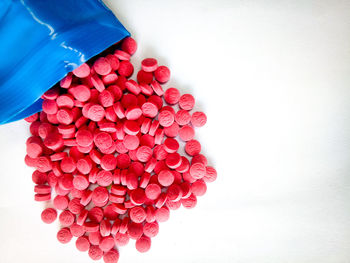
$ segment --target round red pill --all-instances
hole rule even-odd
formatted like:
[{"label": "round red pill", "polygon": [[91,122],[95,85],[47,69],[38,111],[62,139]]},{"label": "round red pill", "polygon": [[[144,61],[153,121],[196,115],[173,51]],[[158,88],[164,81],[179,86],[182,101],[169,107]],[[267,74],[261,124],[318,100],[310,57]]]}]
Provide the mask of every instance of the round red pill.
[{"label": "round red pill", "polygon": [[74,198],[78,199],[82,198],[83,193],[84,191],[73,188],[74,189],[71,189],[70,193],[72,198]]},{"label": "round red pill", "polygon": [[155,220],[155,208],[152,206],[147,206],[146,209],[146,214],[147,214],[146,218],[146,222],[149,223],[154,222]]},{"label": "round red pill", "polygon": [[68,125],[72,123],[73,121],[73,115],[71,111],[71,110],[64,108],[58,110],[56,116],[59,123]]},{"label": "round red pill", "polygon": [[76,223],[75,223],[70,226],[70,230],[71,234],[75,237],[80,237],[84,235],[85,231],[83,226],[79,225]]},{"label": "round red pill", "polygon": [[[104,214],[105,218],[109,220],[113,220],[113,221],[117,219],[119,215],[120,214],[116,213],[112,205],[110,204],[111,205],[107,205],[104,209]],[[111,200],[110,197],[112,196],[110,193],[109,200]],[[111,233],[111,230],[110,231]]]},{"label": "round red pill", "polygon": [[87,177],[83,175],[78,175],[74,177],[73,182],[74,187],[79,190],[84,190],[89,186],[89,182]]},{"label": "round red pill", "polygon": [[130,209],[129,214],[131,220],[136,223],[142,223],[146,218],[146,212],[144,208],[140,206],[138,206]]},{"label": "round red pill", "polygon": [[119,252],[117,250],[113,249],[111,249],[111,250],[105,253],[104,252],[103,258],[104,262],[107,263],[117,263],[119,259]]},{"label": "round red pill", "polygon": [[85,102],[89,100],[91,96],[91,94],[90,90],[87,86],[83,85],[76,85],[78,86],[71,87],[69,90],[69,91],[75,98],[77,100],[80,102]]},{"label": "round red pill", "polygon": [[148,92],[150,87],[146,84],[150,84],[153,80],[153,76],[152,72],[148,72],[141,70],[137,73],[137,80],[139,84],[143,84],[143,87],[140,85],[141,92],[146,95],[151,95],[153,91],[150,93]]},{"label": "round red pill", "polygon": [[47,185],[36,185],[34,188],[34,192],[40,194],[47,194],[51,193],[51,187]]},{"label": "round red pill", "polygon": [[60,91],[58,87],[56,86],[53,87],[44,93],[42,97],[45,99],[49,99],[54,100],[58,97]]},{"label": "round red pill", "polygon": [[103,169],[107,171],[113,170],[115,169],[117,165],[117,161],[113,154],[106,154],[101,158],[101,162],[100,164]]},{"label": "round red pill", "polygon": [[109,193],[107,189],[104,187],[98,187],[93,190],[92,199],[92,200],[95,204],[98,203],[103,203],[108,200]]},{"label": "round red pill", "polygon": [[64,196],[58,195],[54,198],[53,203],[54,207],[59,210],[63,210],[67,208],[68,207],[69,199],[67,196]]},{"label": "round red pill", "polygon": [[112,93],[108,90],[104,90],[98,95],[98,99],[101,105],[106,108],[107,107],[111,107],[113,105],[114,101],[114,97]]},{"label": "round red pill", "polygon": [[158,174],[163,170],[168,170],[164,160],[159,161],[157,162],[155,167],[154,168],[155,173]]},{"label": "round red pill", "polygon": [[150,160],[152,156],[153,152],[151,148],[147,146],[142,146],[137,149],[137,154],[136,152],[137,157],[140,162],[146,162]]},{"label": "round red pill", "polygon": [[185,146],[185,150],[188,155],[193,156],[199,154],[201,150],[201,145],[198,141],[193,139],[193,140],[188,141]]},{"label": "round red pill", "polygon": [[76,244],[76,248],[80,251],[83,252],[88,251],[90,247],[90,243],[87,237],[85,236],[80,236],[82,237],[78,237],[75,244]]},{"label": "round red pill", "polygon": [[55,100],[51,100],[45,99],[42,104],[42,108],[45,113],[50,114],[56,114],[58,110],[58,108],[57,104]]},{"label": "round red pill", "polygon": [[143,225],[138,223],[130,222],[128,226],[128,233],[129,237],[133,239],[137,239],[141,237],[143,233]]},{"label": "round red pill", "polygon": [[[142,93],[147,96],[151,96],[153,94],[153,90],[151,86],[145,83],[143,83],[141,82],[146,80],[140,80],[140,86],[139,84]],[[152,74],[152,79],[149,79],[150,83],[149,84],[153,81],[153,74],[151,73],[149,74]]]},{"label": "round red pill", "polygon": [[195,103],[195,101],[194,97],[190,94],[185,94],[181,96],[179,100],[179,105],[181,109],[189,111],[190,110],[194,107]]},{"label": "round red pill", "polygon": [[119,195],[121,196],[126,194],[127,189],[125,187],[118,185],[112,185],[111,189],[111,193],[116,194],[114,195]]},{"label": "round red pill", "polygon": [[59,222],[60,220],[61,225],[65,226],[69,226],[72,225],[75,219],[75,217],[70,211],[66,210],[62,212],[59,217]]},{"label": "round red pill", "polygon": [[191,176],[196,179],[200,179],[204,177],[206,174],[206,168],[203,164],[198,162],[191,165],[189,171]]},{"label": "round red pill", "polygon": [[179,201],[182,197],[182,190],[180,186],[176,184],[172,184],[172,185],[168,187],[167,192],[167,196],[169,200],[175,202]]},{"label": "round red pill", "polygon": [[51,194],[35,194],[34,197],[35,201],[41,201],[39,202],[47,201],[51,200]]},{"label": "round red pill", "polygon": [[157,81],[161,82],[159,83],[163,83],[167,82],[170,78],[170,70],[165,66],[159,66],[154,73],[154,75]]},{"label": "round red pill", "polygon": [[76,197],[78,198],[75,198],[71,199],[68,205],[68,208],[71,213],[75,215],[80,214],[81,212],[84,208],[84,207],[80,202],[80,198]]},{"label": "round red pill", "polygon": [[122,61],[119,66],[118,71],[118,72],[121,76],[130,77],[134,71],[134,67],[133,66],[129,61],[125,60],[126,61]]},{"label": "round red pill", "polygon": [[161,144],[163,140],[164,136],[164,130],[160,128],[156,130],[155,135],[155,144]]},{"label": "round red pill", "polygon": [[77,170],[81,173],[86,175],[89,174],[92,168],[92,162],[90,158],[88,157],[84,157],[86,158],[80,159],[78,160],[77,165]]},{"label": "round red pill", "polygon": [[217,176],[217,172],[214,167],[209,166],[207,167],[206,168],[206,173],[204,177],[203,178],[204,181],[207,182],[212,182],[216,180]]},{"label": "round red pill", "polygon": [[195,207],[197,203],[197,199],[195,195],[191,194],[188,198],[182,199],[181,200],[182,204],[185,208],[190,209]]},{"label": "round red pill", "polygon": [[62,171],[66,173],[70,173],[74,172],[77,166],[75,160],[71,157],[64,157],[61,161],[61,167]]},{"label": "round red pill", "polygon": [[48,178],[47,181],[50,187],[51,186],[52,188],[56,186],[58,182],[58,180],[56,176],[53,172],[51,172],[48,174]]},{"label": "round red pill", "polygon": [[73,183],[73,179],[74,179],[72,175],[73,174],[65,174],[58,179],[58,183],[59,187],[63,189],[64,190],[68,191],[72,189],[74,187]]},{"label": "round red pill", "polygon": [[142,70],[144,70],[146,72],[152,72],[156,70],[158,66],[157,60],[153,58],[145,58],[147,59],[142,60],[141,65]]},{"label": "round red pill", "polygon": [[137,188],[131,192],[130,197],[131,202],[135,204],[136,205],[142,205],[146,200],[145,191],[142,189],[141,188]]},{"label": "round red pill", "polygon": [[164,94],[164,98],[167,103],[173,105],[178,103],[181,95],[178,89],[171,87],[166,90]]},{"label": "round red pill", "polygon": [[25,118],[23,119],[26,121],[30,123],[31,123],[37,120],[39,115],[37,114],[39,113],[36,113],[32,115]]},{"label": "round red pill", "polygon": [[161,170],[163,171],[159,172],[158,176],[158,180],[161,185],[166,187],[167,186],[171,185],[174,181],[174,177],[173,173],[170,172],[172,171],[166,170]]},{"label": "round red pill", "polygon": [[67,228],[62,228],[62,229],[58,231],[57,236],[58,241],[63,244],[69,243],[71,241],[72,237],[72,235],[69,229]]},{"label": "round red pill", "polygon": [[145,171],[147,172],[144,172],[140,179],[140,187],[142,188],[146,188],[149,182],[151,176],[149,172],[146,171],[147,169],[147,163],[145,169]]},{"label": "round red pill", "polygon": [[183,156],[181,156],[181,162],[180,166],[177,167],[176,170],[177,171],[181,173],[187,172],[189,168],[190,167],[189,162],[187,158]]},{"label": "round red pill", "polygon": [[153,96],[153,97],[151,95],[150,99],[153,98],[152,100],[153,101],[156,99],[154,98],[158,98],[157,101],[161,100],[161,104],[163,104],[163,103],[160,96],[162,96],[164,93],[162,86],[157,82],[159,81],[154,80],[153,82],[152,80],[151,86],[153,90],[157,96]]},{"label": "round red pill", "polygon": [[109,251],[110,250],[114,247],[115,243],[114,238],[110,236],[105,236],[107,237],[103,237],[99,245],[100,249],[105,252]]},{"label": "round red pill", "polygon": [[154,118],[156,115],[157,117],[158,111],[158,107],[153,103],[151,102],[147,102],[143,104],[141,108],[142,110],[143,115],[147,117]]},{"label": "round red pill", "polygon": [[124,169],[129,167],[131,161],[129,155],[127,154],[120,154],[116,157],[117,161],[117,164],[118,168]]},{"label": "round red pill", "polygon": [[173,122],[173,124],[168,127],[165,127],[164,130],[164,134],[168,137],[176,137],[178,134],[180,129],[179,125],[175,122]]},{"label": "round red pill", "polygon": [[102,237],[99,231],[95,231],[97,232],[93,232],[89,233],[89,236],[88,237],[91,244],[94,245],[98,246],[100,243],[102,239]]},{"label": "round red pill", "polygon": [[180,184],[180,186],[182,190],[182,198],[186,199],[187,198],[191,195],[191,186],[189,182],[184,182]]},{"label": "round red pill", "polygon": [[129,54],[126,52],[122,50],[116,50],[114,54],[119,60],[130,60],[130,56],[131,58],[130,54]]},{"label": "round red pill", "polygon": [[128,37],[124,39],[122,43],[122,50],[130,54],[131,55],[132,55],[136,52],[137,48],[137,43],[133,38],[129,37]]},{"label": "round red pill", "polygon": [[116,246],[124,246],[128,244],[129,242],[129,238],[128,234],[118,232],[115,236],[114,238]]},{"label": "round red pill", "polygon": [[134,135],[126,135],[124,138],[123,142],[125,146],[128,150],[133,150],[137,149],[138,145],[139,147],[140,140],[139,142],[139,137],[138,137]]},{"label": "round red pill", "polygon": [[164,150],[169,153],[175,153],[179,148],[179,144],[177,140],[172,138],[169,138],[165,139],[163,146],[164,144]]},{"label": "round red pill", "polygon": [[187,125],[184,126],[179,129],[179,133],[178,133],[180,138],[184,141],[189,141],[193,139],[195,135],[195,131],[194,130],[191,126]]},{"label": "round red pill", "polygon": [[140,130],[140,127],[137,122],[130,120],[128,120],[124,122],[124,124],[123,128],[126,134],[127,133],[129,135],[137,135]]},{"label": "round red pill", "polygon": [[100,232],[102,237],[106,237],[110,235],[111,231],[111,224],[109,220],[102,220],[100,224]]},{"label": "round red pill", "polygon": [[159,230],[159,225],[156,221],[154,222],[149,222],[151,223],[146,222],[144,225],[143,229],[144,235],[151,238],[156,236],[158,234]]},{"label": "round red pill", "polygon": [[84,230],[86,230],[84,224],[86,220],[88,213],[88,211],[84,209],[77,218],[77,224],[82,225],[80,226],[84,226]]},{"label": "round red pill", "polygon": [[149,135],[154,136],[159,126],[159,121],[157,120],[153,120],[152,124],[150,126],[149,131]]},{"label": "round red pill", "polygon": [[177,168],[181,165],[182,161],[182,159],[180,155],[181,154],[179,154],[175,152],[176,153],[172,153],[168,155],[165,161],[167,166],[172,169],[176,169]]},{"label": "round red pill", "polygon": [[162,207],[158,209],[157,209],[155,213],[156,219],[159,222],[164,222],[168,220],[170,216],[170,212],[168,208],[166,207]]},{"label": "round red pill", "polygon": [[147,146],[151,148],[151,149],[155,146],[154,137],[148,134],[145,134],[141,136],[140,141],[140,145],[145,146]]},{"label": "round red pill", "polygon": [[141,90],[141,89],[137,83],[136,81],[132,80],[128,80],[127,82],[126,80],[125,86],[128,91],[135,95],[136,95],[140,94]]},{"label": "round red pill", "polygon": [[59,108],[64,108],[64,107],[72,109],[74,106],[74,100],[72,96],[73,95],[67,94],[62,94],[64,95],[60,95],[56,100],[56,102]]},{"label": "round red pill", "polygon": [[192,125],[195,127],[201,127],[205,125],[207,121],[207,119],[206,115],[202,112],[195,112],[192,114],[191,121]]},{"label": "round red pill", "polygon": [[125,111],[125,116],[127,120],[136,120],[140,118],[142,114],[142,110],[138,106],[134,106],[129,108]]},{"label": "round red pill", "polygon": [[110,73],[112,69],[110,64],[109,63],[108,59],[104,58],[105,57],[101,57],[97,59],[93,65],[93,68],[97,74],[102,75],[106,75]]},{"label": "round red pill", "polygon": [[151,245],[151,240],[150,238],[146,236],[143,236],[141,237],[136,241],[135,246],[138,251],[142,253],[146,252],[150,249]]},{"label": "round red pill", "polygon": [[174,122],[175,118],[174,114],[170,111],[166,110],[164,110],[159,113],[158,118],[160,125],[164,126],[162,127],[167,127],[171,126]]},{"label": "round red pill", "polygon": [[47,174],[43,172],[41,172],[37,170],[35,170],[32,175],[32,181],[36,184],[45,184],[47,181]]},{"label": "round red pill", "polygon": [[122,221],[118,218],[116,218],[113,224],[111,231],[112,235],[115,236],[119,231],[120,226],[121,222]]},{"label": "round red pill", "polygon": [[103,251],[98,247],[100,246],[96,246],[92,245],[94,246],[90,246],[88,253],[89,257],[93,260],[100,260],[103,256]]},{"label": "round red pill", "polygon": [[[112,69],[112,71],[114,71],[118,69],[119,67],[119,59],[115,56],[116,55],[110,54],[106,56],[106,58],[108,61]],[[109,74],[104,76],[104,77],[109,75],[113,74],[117,75],[115,73],[111,73]]]},{"label": "round red pill", "polygon": [[155,204],[156,209],[157,208],[161,208],[165,203],[167,199],[167,194],[163,192],[163,194],[162,192]]},{"label": "round red pill", "polygon": [[77,68],[73,70],[73,74],[79,78],[84,78],[89,76],[90,72],[90,68],[88,64],[84,63]]},{"label": "round red pill", "polygon": [[192,182],[191,188],[191,192],[196,196],[203,196],[206,192],[207,188],[206,183],[202,180],[198,180],[193,183]]},{"label": "round red pill", "polygon": [[104,118],[105,114],[105,110],[104,109],[101,105],[95,104],[89,107],[87,115],[89,119],[96,122],[100,121]]},{"label": "round red pill", "polygon": [[94,140],[95,144],[98,148],[102,149],[106,149],[110,148],[113,144],[113,140],[111,136],[111,135],[106,132],[100,132],[96,134],[95,133]]},{"label": "round red pill", "polygon": [[51,208],[46,208],[41,214],[41,218],[44,223],[49,224],[53,223],[56,220],[57,216],[57,211],[55,209]]}]

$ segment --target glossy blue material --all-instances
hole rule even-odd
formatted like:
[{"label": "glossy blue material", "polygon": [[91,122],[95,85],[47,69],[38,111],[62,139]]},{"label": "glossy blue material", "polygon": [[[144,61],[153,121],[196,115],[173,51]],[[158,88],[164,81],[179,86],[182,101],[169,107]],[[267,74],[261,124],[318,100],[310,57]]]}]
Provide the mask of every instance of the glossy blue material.
[{"label": "glossy blue material", "polygon": [[0,124],[2,124],[23,118],[41,110],[41,95],[60,80],[69,72],[95,55],[129,35],[129,33],[106,6],[99,0],[0,0]]}]

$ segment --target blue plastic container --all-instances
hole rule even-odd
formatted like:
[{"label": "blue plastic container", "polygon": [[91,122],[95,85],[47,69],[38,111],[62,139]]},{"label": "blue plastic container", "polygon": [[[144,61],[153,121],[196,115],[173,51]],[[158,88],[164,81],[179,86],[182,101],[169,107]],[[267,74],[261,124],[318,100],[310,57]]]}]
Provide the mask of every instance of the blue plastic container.
[{"label": "blue plastic container", "polygon": [[41,95],[59,81],[69,72],[115,43],[130,35],[129,33],[108,8],[99,0],[0,0],[0,125],[27,117],[41,110]]}]

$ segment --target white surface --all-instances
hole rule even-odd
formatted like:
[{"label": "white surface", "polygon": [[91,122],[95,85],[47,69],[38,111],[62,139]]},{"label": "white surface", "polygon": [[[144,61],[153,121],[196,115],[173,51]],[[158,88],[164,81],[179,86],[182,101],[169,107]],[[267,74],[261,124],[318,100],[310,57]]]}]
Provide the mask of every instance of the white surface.
[{"label": "white surface", "polygon": [[[140,44],[133,62],[152,55],[172,69],[172,79],[170,83],[184,92],[193,92],[200,107],[208,114],[208,124],[197,133],[205,153],[220,175],[216,182],[209,185],[207,194],[200,198],[196,209],[175,211],[168,222],[161,224],[159,237],[153,238],[151,252],[144,254],[137,253],[132,242],[121,250],[120,262],[201,262],[276,263],[344,263],[350,261],[350,161],[350,93],[349,89],[350,79],[350,1],[253,1],[217,0],[165,1],[155,0],[106,1],[111,5],[122,22],[131,32]],[[28,135],[27,126],[23,121],[0,127],[0,161],[2,182],[0,186],[0,262],[60,262],[91,262],[87,255],[77,252],[73,243],[61,246],[56,240],[57,227],[43,224],[40,219],[41,205],[33,201],[33,185],[31,181],[31,169],[24,166],[25,140]]]}]

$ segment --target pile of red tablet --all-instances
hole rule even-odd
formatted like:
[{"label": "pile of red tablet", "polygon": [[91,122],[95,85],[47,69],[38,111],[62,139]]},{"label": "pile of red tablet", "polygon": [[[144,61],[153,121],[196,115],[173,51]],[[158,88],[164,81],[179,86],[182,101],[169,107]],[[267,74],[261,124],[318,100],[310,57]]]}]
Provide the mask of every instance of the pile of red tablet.
[{"label": "pile of red tablet", "polygon": [[[57,217],[57,210],[62,211],[58,217],[62,227],[56,235],[60,243],[67,243],[76,236],[76,248],[81,251],[87,251],[94,261],[103,258],[106,263],[117,262],[119,257],[117,247],[126,245],[130,238],[136,240],[136,249],[141,252],[146,252],[151,247],[151,238],[157,235],[159,229],[158,222],[168,221],[170,210],[177,210],[181,205],[187,208],[192,208],[196,205],[197,197],[206,193],[206,183],[216,180],[216,170],[208,164],[205,156],[201,154],[201,145],[195,138],[195,128],[203,126],[206,122],[206,115],[202,112],[191,112],[196,102],[191,94],[182,94],[175,88],[171,87],[164,91],[162,85],[170,79],[170,70],[165,66],[158,66],[157,60],[149,58],[143,60],[135,81],[130,78],[134,71],[134,66],[130,61],[130,56],[136,52],[137,44],[131,37],[122,42],[82,65],[69,74],[58,84],[43,95],[43,111],[27,118],[32,136],[27,141],[26,165],[36,168],[32,176],[36,201],[53,201],[52,208],[45,209],[41,216],[44,223],[53,223]],[[179,154],[180,144],[184,144],[184,155]]]}]

